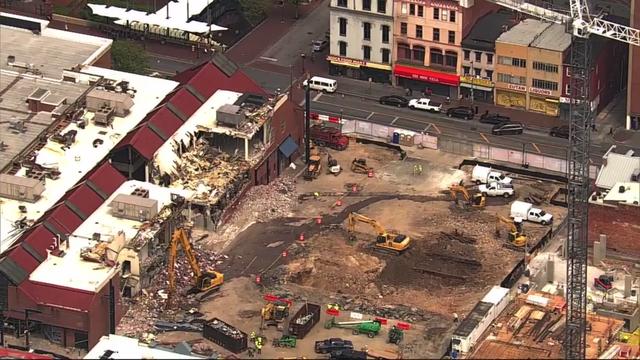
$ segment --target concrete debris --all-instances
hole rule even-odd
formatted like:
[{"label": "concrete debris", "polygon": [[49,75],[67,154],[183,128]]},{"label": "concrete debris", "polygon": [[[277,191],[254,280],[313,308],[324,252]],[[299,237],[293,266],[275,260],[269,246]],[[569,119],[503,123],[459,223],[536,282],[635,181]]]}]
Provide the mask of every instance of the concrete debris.
[{"label": "concrete debris", "polygon": [[186,322],[171,322],[159,320],[154,324],[154,329],[158,332],[177,331],[198,332],[202,332],[203,329],[202,324],[193,324]]},{"label": "concrete debris", "polygon": [[206,356],[209,358],[215,359],[220,357],[216,356],[218,355],[214,356],[214,350],[213,346],[205,342],[199,342],[192,345],[191,349],[193,353]]}]

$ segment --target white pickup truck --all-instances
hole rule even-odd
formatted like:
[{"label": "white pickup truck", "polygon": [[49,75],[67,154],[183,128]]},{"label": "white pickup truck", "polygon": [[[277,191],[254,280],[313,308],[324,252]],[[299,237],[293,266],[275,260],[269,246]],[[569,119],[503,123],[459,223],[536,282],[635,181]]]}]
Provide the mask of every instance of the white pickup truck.
[{"label": "white pickup truck", "polygon": [[474,182],[478,185],[487,183],[496,182],[503,184],[511,184],[512,180],[510,177],[506,176],[500,172],[492,170],[490,167],[486,167],[479,165],[473,167],[471,179],[473,183]]},{"label": "white pickup truck", "polygon": [[479,191],[485,196],[502,196],[506,198],[514,195],[514,190],[513,185],[509,184],[505,184],[494,182],[487,184],[483,184],[478,187]]},{"label": "white pickup truck", "polygon": [[511,218],[518,218],[529,221],[539,223],[543,225],[547,225],[552,224],[553,220],[553,216],[541,209],[536,208],[530,203],[519,201],[514,201],[511,206]]},{"label": "white pickup truck", "polygon": [[433,112],[441,112],[442,104],[431,100],[427,98],[421,98],[419,99],[413,99],[409,101],[408,108],[416,110],[423,110]]}]

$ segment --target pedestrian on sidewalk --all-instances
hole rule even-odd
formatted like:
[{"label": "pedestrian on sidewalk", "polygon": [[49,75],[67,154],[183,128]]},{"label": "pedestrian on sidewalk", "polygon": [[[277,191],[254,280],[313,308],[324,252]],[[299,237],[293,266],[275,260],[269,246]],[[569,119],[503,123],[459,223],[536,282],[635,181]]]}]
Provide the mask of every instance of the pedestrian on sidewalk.
[{"label": "pedestrian on sidewalk", "polygon": [[613,127],[610,127],[609,135],[612,136],[613,136],[614,131]]}]

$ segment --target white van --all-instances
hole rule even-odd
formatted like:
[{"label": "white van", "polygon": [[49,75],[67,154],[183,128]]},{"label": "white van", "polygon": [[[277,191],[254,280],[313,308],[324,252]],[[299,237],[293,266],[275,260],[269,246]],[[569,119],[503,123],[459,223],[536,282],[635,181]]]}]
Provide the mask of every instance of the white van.
[{"label": "white van", "polygon": [[[320,91],[327,93],[334,93],[337,89],[337,81],[332,79],[315,76],[308,80],[308,82],[310,89]],[[303,83],[304,86],[307,86],[307,79]]]}]

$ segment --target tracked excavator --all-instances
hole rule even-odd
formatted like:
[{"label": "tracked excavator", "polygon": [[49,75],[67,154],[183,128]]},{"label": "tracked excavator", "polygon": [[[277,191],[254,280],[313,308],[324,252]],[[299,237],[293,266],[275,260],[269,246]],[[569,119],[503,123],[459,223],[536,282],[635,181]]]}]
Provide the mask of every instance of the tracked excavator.
[{"label": "tracked excavator", "polygon": [[527,237],[524,233],[522,223],[522,219],[516,218],[512,220],[506,218],[502,216],[496,214],[496,237],[500,237],[500,229],[501,225],[505,225],[509,227],[508,242],[506,246],[514,249],[520,249],[527,245]]},{"label": "tracked excavator", "polygon": [[392,253],[399,255],[405,251],[410,247],[412,241],[411,238],[403,234],[399,234],[387,232],[385,228],[377,221],[361,214],[353,212],[348,215],[348,225],[349,241],[355,241],[355,227],[358,221],[369,225],[373,227],[377,234],[376,241],[374,247],[376,251]]},{"label": "tracked excavator", "polygon": [[[463,181],[458,182],[460,183],[450,185],[448,189],[450,193],[452,201],[461,206],[466,209],[472,208],[481,209],[485,207],[486,203],[486,197],[481,194],[474,194],[472,197],[466,187],[464,186]],[[458,198],[458,194],[462,194],[464,201],[461,205]]]},{"label": "tracked excavator", "polygon": [[175,266],[178,250],[178,245],[181,245],[183,249],[193,273],[193,278],[194,286],[186,294],[198,294],[198,300],[201,300],[218,290],[224,282],[224,274],[214,271],[202,271],[195,256],[187,231],[184,227],[178,227],[172,234],[171,242],[168,249],[168,274],[169,286],[168,293],[169,297],[168,306],[171,306],[176,290],[176,285]]}]

